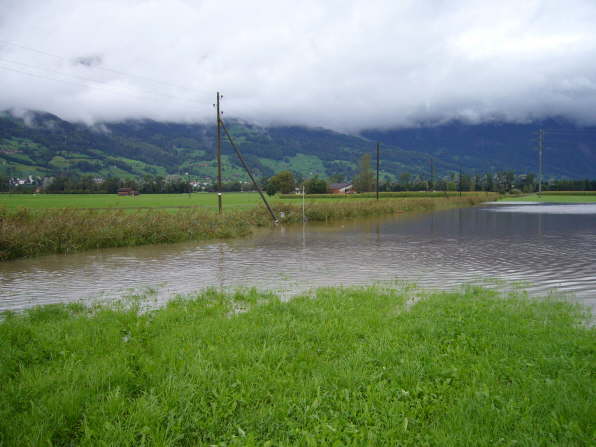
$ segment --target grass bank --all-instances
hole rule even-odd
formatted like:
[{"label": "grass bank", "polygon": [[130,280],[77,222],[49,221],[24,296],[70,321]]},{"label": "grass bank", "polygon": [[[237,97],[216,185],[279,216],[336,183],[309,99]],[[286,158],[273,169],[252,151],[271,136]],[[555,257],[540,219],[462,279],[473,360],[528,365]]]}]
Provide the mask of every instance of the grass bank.
[{"label": "grass bank", "polygon": [[[197,207],[179,210],[175,213],[157,209],[135,211],[119,210],[46,209],[42,210],[20,209],[16,210],[0,209],[0,261],[53,253],[70,253],[89,249],[187,241],[237,237],[247,236],[256,227],[271,225],[271,220],[263,206],[253,206],[247,209],[226,210],[222,215]],[[427,211],[449,207],[473,205],[487,199],[486,194],[475,196],[471,195],[460,197],[415,199],[386,199],[335,203],[325,202],[307,203],[305,216],[311,221],[326,221],[418,211]],[[280,216],[283,211],[282,223],[302,222],[302,208],[300,203],[285,203],[280,201],[273,204],[275,215]]]},{"label": "grass bank", "polygon": [[522,201],[541,202],[564,203],[587,203],[596,202],[596,191],[587,191],[583,192],[573,191],[569,192],[557,191],[550,191],[546,192],[543,192],[541,196],[537,194],[526,195],[522,196],[508,197],[501,199],[504,201]]},{"label": "grass bank", "polygon": [[210,290],[191,299],[176,299],[161,309],[140,313],[135,302],[86,308],[80,305],[52,305],[5,316],[0,326],[0,445],[353,445],[588,445],[593,442],[595,389],[594,370],[594,330],[582,325],[586,316],[577,306],[554,300],[530,300],[521,296],[498,297],[496,293],[476,287],[461,293],[432,293],[374,288],[327,289],[282,304],[275,296],[250,291],[227,297]]},{"label": "grass bank", "polygon": [[251,233],[251,226],[242,213],[230,211],[220,216],[210,211],[195,208],[181,210],[175,213],[159,210],[146,210],[134,212],[128,212],[124,210],[91,210],[61,209],[4,211],[0,211],[0,260],[6,260],[55,253],[66,254],[89,249],[178,242],[190,240],[203,240],[246,236]]}]

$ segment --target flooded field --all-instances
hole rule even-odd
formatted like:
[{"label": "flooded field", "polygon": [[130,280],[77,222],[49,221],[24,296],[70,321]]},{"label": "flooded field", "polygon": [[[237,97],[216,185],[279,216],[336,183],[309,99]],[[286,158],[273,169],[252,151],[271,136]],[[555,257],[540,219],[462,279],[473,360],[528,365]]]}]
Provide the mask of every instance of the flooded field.
[{"label": "flooded field", "polygon": [[154,292],[157,300],[166,300],[174,294],[190,292],[207,287],[230,288],[247,286],[275,290],[288,296],[319,286],[365,284],[377,282],[413,281],[423,287],[445,289],[469,283],[506,287],[521,285],[532,293],[544,294],[554,290],[571,293],[594,309],[596,301],[596,204],[525,204],[507,203],[444,211],[422,215],[363,220],[325,225],[308,224],[260,232],[249,239],[99,250],[65,256],[57,255],[7,262],[0,265],[0,310],[19,309],[39,304],[79,300],[109,299],[132,293]]}]

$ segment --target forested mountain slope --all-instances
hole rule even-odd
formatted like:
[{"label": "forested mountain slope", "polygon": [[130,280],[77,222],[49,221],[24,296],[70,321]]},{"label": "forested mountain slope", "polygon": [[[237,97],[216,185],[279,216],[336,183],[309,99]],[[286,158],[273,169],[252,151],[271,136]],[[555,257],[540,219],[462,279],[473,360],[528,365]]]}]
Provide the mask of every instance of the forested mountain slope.
[{"label": "forested mountain slope", "polygon": [[[18,119],[5,112],[0,119],[0,167],[5,175],[10,171],[15,175],[52,175],[63,173],[128,176],[160,175],[189,173],[194,176],[214,178],[216,170],[214,157],[215,139],[215,126],[197,124],[169,123],[150,121],[130,121],[115,123],[103,123],[90,127],[82,124],[66,122],[53,115],[42,113],[33,113]],[[356,170],[359,160],[364,153],[375,153],[375,143],[361,137],[342,134],[328,130],[299,127],[279,127],[265,128],[230,120],[227,126],[256,176],[267,177],[281,170],[290,169],[305,177],[341,174],[350,179]],[[386,146],[383,149],[382,175],[392,178],[403,172],[428,176],[429,155]],[[226,141],[223,146],[224,180],[238,180],[246,177],[230,145]],[[436,167],[442,171],[454,170],[456,166],[436,159]]]},{"label": "forested mountain slope", "polygon": [[544,171],[547,176],[578,178],[596,178],[596,127],[579,127],[563,119],[551,119],[527,124],[497,123],[471,125],[458,122],[453,122],[442,125],[393,130],[370,130],[363,132],[363,136],[389,144],[432,155],[446,162],[460,165],[464,168],[483,171],[514,170],[519,173],[536,172],[538,160],[538,129],[544,129]]},{"label": "forested mountain slope", "polygon": [[[521,173],[536,172],[537,152],[532,133],[542,125],[552,129],[563,129],[560,134],[545,134],[545,171],[547,175],[575,178],[596,177],[596,129],[581,129],[575,133],[569,124],[554,121],[537,125],[502,124],[468,125],[457,123],[440,126],[388,131],[368,130],[357,136],[343,134],[324,129],[292,126],[266,128],[230,120],[228,127],[251,167],[259,177],[267,177],[281,170],[289,169],[304,177],[342,175],[349,180],[356,172],[359,160],[364,153],[374,154],[376,141],[382,141],[382,176],[394,179],[403,172],[428,178],[431,157],[438,175],[444,175],[462,169],[469,173],[511,170]],[[215,178],[215,125],[158,122],[143,120],[98,124],[94,126],[68,122],[50,114],[31,112],[20,118],[5,112],[0,115],[0,174],[18,176],[32,175],[49,176],[61,173],[88,174],[104,177],[112,175],[122,177],[189,173],[197,178]],[[223,145],[224,181],[247,179],[229,143]]]}]

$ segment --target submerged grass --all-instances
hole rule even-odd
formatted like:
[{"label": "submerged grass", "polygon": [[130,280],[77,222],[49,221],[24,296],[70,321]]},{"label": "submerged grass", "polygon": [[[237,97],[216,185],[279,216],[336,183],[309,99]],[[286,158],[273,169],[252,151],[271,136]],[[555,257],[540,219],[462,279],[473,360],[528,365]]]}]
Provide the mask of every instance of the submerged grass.
[{"label": "submerged grass", "polygon": [[[175,214],[165,210],[150,209],[132,212],[128,210],[99,210],[53,209],[38,210],[22,209],[14,210],[0,209],[0,260],[5,260],[54,253],[69,253],[89,249],[224,238],[247,236],[255,227],[271,225],[271,218],[262,206],[254,206],[249,209],[238,209],[226,210],[221,216],[203,208],[180,209]],[[415,211],[427,211],[449,207],[473,205],[487,199],[486,195],[440,198],[370,200],[338,203],[323,202],[307,203],[305,216],[312,221],[326,221],[359,217],[376,216]],[[302,222],[302,208],[299,203],[273,203],[275,214],[285,223]]]},{"label": "submerged grass", "polygon": [[585,316],[579,307],[557,300],[531,300],[521,295],[502,297],[487,289],[471,288],[459,293],[436,293],[412,296],[409,291],[375,288],[330,288],[283,303],[272,295],[252,291],[225,296],[210,290],[193,298],[177,299],[160,309],[139,313],[138,303],[85,307],[78,305],[52,305],[29,310],[22,314],[7,314],[0,325],[0,445],[433,445],[587,445],[594,441],[594,330],[582,325]]}]

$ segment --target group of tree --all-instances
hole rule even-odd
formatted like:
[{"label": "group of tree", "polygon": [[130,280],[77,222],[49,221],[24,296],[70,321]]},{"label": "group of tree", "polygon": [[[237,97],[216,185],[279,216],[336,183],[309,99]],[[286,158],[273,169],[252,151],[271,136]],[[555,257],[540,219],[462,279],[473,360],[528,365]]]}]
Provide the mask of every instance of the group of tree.
[{"label": "group of tree", "polygon": [[20,185],[16,179],[0,176],[0,192],[28,193],[37,191],[56,194],[65,193],[115,193],[121,188],[131,188],[142,193],[186,193],[192,188],[187,178],[180,176],[146,176],[142,178],[123,178],[113,177],[99,178],[89,175],[68,175],[62,174],[55,177],[48,177],[44,178],[36,177],[33,182],[28,182]]},{"label": "group of tree", "polygon": [[326,180],[317,176],[304,180],[300,177],[299,179],[292,171],[282,171],[264,181],[264,187],[267,194],[272,195],[279,193],[284,194],[288,194],[304,189],[305,193],[310,194],[324,194],[328,192],[328,184]]},{"label": "group of tree", "polygon": [[[453,173],[433,180],[405,172],[400,175],[397,181],[384,180],[380,185],[380,191],[419,191],[424,190],[447,191],[488,191],[504,193],[531,193],[539,190],[539,183],[536,175],[532,173],[526,174],[516,174],[512,171],[500,171],[492,173],[475,174],[459,173]],[[581,191],[596,190],[596,180],[587,180],[551,179],[542,183],[542,191],[556,190],[567,191]]]},{"label": "group of tree", "polygon": [[371,160],[370,154],[366,153],[361,157],[359,164],[359,169],[357,174],[353,180],[353,187],[356,191],[361,192],[367,192],[375,190],[375,180],[370,166]]},{"label": "group of tree", "polygon": [[286,194],[291,193],[295,191],[296,185],[294,174],[290,171],[281,171],[267,180],[265,190],[269,195],[273,195],[277,193]]},{"label": "group of tree", "polygon": [[[23,183],[17,178],[0,174],[0,192],[27,193],[38,191],[49,193],[116,193],[119,188],[131,188],[144,194],[175,193],[187,193],[194,190],[188,177],[179,175],[159,176],[147,175],[141,178],[129,178],[107,177],[103,179],[88,175],[63,174],[52,178],[30,177]],[[385,176],[378,187],[380,191],[492,191],[504,193],[518,192],[525,193],[535,192],[539,189],[538,180],[535,174],[516,174],[512,171],[501,171],[493,173],[471,174],[463,172],[455,172],[435,178],[431,178],[403,171],[395,181]],[[345,180],[344,175],[334,175],[326,179],[316,176],[305,180],[299,175],[290,171],[282,171],[268,178],[260,179],[261,186],[270,196],[279,193],[286,194],[305,189],[306,194],[323,194],[328,192],[329,184]],[[542,191],[596,191],[596,180],[550,179],[542,183]],[[376,186],[370,167],[370,156],[361,159],[358,173],[354,176],[353,185],[355,191],[360,192],[374,191]],[[222,183],[222,192],[251,191],[255,188],[247,182],[234,181]],[[215,182],[200,186],[202,190],[209,192],[218,191]]]}]

